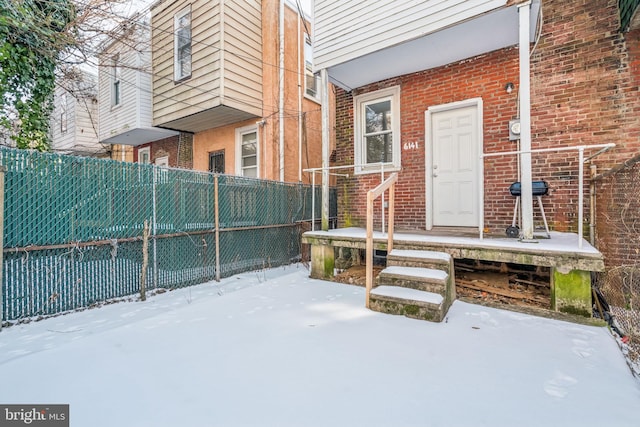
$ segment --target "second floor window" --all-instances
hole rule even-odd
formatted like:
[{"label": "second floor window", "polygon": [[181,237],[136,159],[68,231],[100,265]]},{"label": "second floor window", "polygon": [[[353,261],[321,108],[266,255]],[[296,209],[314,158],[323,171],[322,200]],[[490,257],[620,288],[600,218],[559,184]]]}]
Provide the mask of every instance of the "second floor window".
[{"label": "second floor window", "polygon": [[68,118],[68,114],[67,95],[63,93],[60,97],[60,130],[63,134],[67,132]]},{"label": "second floor window", "polygon": [[121,101],[121,70],[119,60],[119,56],[117,55],[112,58],[112,63],[111,94],[112,106],[116,106],[120,105]]},{"label": "second floor window", "polygon": [[304,59],[305,61],[305,93],[309,96],[315,98],[319,98],[319,73],[313,73],[313,53],[311,41],[308,35],[305,39]]},{"label": "second floor window", "polygon": [[176,81],[191,76],[191,46],[192,42],[191,37],[191,12],[188,8],[175,15],[174,24],[174,78]]}]

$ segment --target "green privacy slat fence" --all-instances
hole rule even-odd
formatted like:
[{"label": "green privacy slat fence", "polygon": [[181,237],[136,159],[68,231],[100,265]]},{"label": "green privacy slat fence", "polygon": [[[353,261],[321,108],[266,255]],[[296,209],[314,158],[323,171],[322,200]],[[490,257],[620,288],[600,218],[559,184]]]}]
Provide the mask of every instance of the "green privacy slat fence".
[{"label": "green privacy slat fence", "polygon": [[621,30],[626,31],[629,26],[634,13],[640,4],[640,0],[619,0],[618,4],[620,12]]},{"label": "green privacy slat fence", "polygon": [[[300,234],[310,226],[313,190],[317,201],[321,199],[321,189],[297,184],[288,184],[192,171],[159,168],[155,166],[33,152],[0,147],[0,165],[5,167],[4,244],[2,310],[4,321],[63,312],[138,293],[142,263],[142,234],[145,220],[150,224],[149,259],[147,274],[147,288],[175,288],[211,281],[219,275],[223,277],[241,272],[286,264],[301,259]],[[337,211],[336,194],[332,189],[331,216],[335,218]],[[321,216],[320,203],[316,203],[315,219]],[[216,211],[220,222],[218,231],[215,223]],[[221,259],[216,259],[217,248]],[[218,200],[215,190],[218,183]]]}]

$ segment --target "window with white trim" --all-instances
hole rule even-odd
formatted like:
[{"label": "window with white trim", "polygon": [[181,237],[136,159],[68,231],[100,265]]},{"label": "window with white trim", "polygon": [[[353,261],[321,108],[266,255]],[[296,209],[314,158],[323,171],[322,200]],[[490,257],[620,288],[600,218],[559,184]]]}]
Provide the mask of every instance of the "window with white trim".
[{"label": "window with white trim", "polygon": [[258,134],[257,129],[254,125],[250,127],[242,128],[236,130],[237,158],[237,174],[241,176],[255,178],[259,178],[258,169],[259,160],[258,143]]},{"label": "window with white trim", "polygon": [[305,63],[305,93],[306,95],[317,99],[319,96],[319,82],[320,72],[313,73],[313,51],[311,41],[307,34],[305,37],[304,57]]},{"label": "window with white trim", "polygon": [[174,15],[174,79],[177,81],[191,76],[191,56],[192,50],[191,27],[191,11],[189,7]]},{"label": "window with white trim", "polygon": [[150,152],[150,147],[146,147],[144,148],[140,148],[138,151],[138,163],[149,164],[151,163]]},{"label": "window with white trim", "polygon": [[111,103],[112,107],[120,105],[121,101],[121,67],[119,61],[119,55],[115,55],[112,58],[111,87]]},{"label": "window with white trim", "polygon": [[68,105],[67,94],[63,93],[60,97],[60,132],[63,134],[67,132],[68,124]]},{"label": "window with white trim", "polygon": [[400,92],[400,86],[390,88],[368,93],[354,97],[355,151],[355,164],[364,166],[357,167],[356,171],[362,173],[380,171],[380,165],[372,165],[382,163],[391,163],[384,166],[385,170],[396,170],[400,168],[400,108],[399,104]]}]

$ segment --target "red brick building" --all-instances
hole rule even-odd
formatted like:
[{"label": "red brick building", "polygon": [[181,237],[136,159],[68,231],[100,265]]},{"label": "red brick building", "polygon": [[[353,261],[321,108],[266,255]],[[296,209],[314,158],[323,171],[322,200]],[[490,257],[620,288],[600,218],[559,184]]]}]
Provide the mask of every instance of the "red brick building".
[{"label": "red brick building", "polygon": [[[636,164],[640,150],[640,31],[622,27],[617,0],[575,1],[547,0],[535,3],[530,13],[538,18],[530,45],[530,70],[531,146],[533,150],[551,150],[561,147],[587,146],[614,143],[615,147],[584,164],[584,237],[588,239],[591,225],[596,246],[604,255],[608,266],[639,262],[640,242],[635,216],[640,208],[638,193],[640,167]],[[450,120],[465,120],[464,115],[446,116],[451,109],[476,108],[480,142],[474,155],[519,151],[519,140],[510,138],[509,124],[520,117],[518,98],[520,85],[518,46],[514,44],[427,69],[395,76],[355,87],[337,84],[336,141],[337,164],[356,165],[365,159],[355,146],[359,138],[384,134],[384,125],[376,133],[358,129],[357,117],[363,104],[375,123],[375,109],[387,100],[398,103],[398,110],[391,113],[398,121],[399,132],[391,137],[399,140],[399,150],[391,154],[400,177],[396,193],[396,228],[414,230],[443,226],[466,226],[465,219],[440,220],[432,201],[440,196],[442,206],[447,205],[447,193],[436,194],[437,178],[442,166],[437,164],[436,127]],[[552,229],[560,231],[576,231],[578,227],[578,150],[534,152],[531,156],[532,180],[545,180],[551,189],[543,198],[546,216]],[[514,198],[509,191],[510,184],[518,180],[518,161],[515,155],[486,157],[478,163],[482,183],[463,195],[469,200],[481,191],[484,200],[471,200],[469,204],[480,203],[484,209],[482,222],[468,223],[472,228],[482,224],[485,232],[504,236],[504,231],[512,222]],[[381,181],[379,173],[360,174],[339,180],[339,226],[364,225],[366,195],[364,189],[371,189]],[[489,13],[503,13],[525,2],[504,2],[503,8]],[[538,208],[534,205],[534,223],[538,228],[542,223]],[[469,26],[466,44],[478,41]],[[469,153],[462,151],[453,154],[465,162]],[[585,148],[585,158],[599,150]],[[333,68],[334,76],[339,76],[341,63]],[[443,112],[440,123],[432,120]],[[466,203],[463,199],[459,206],[463,211]]]}]

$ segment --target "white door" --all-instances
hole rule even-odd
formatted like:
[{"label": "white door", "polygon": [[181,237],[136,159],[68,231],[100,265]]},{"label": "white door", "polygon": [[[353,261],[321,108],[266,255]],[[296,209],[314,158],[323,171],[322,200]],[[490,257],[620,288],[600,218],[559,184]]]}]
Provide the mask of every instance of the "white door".
[{"label": "white door", "polygon": [[432,145],[431,173],[432,199],[431,205],[432,213],[432,226],[479,227],[478,199],[480,189],[479,180],[479,148],[478,105],[458,107],[430,113],[431,121],[429,128],[431,132],[430,138]]}]

